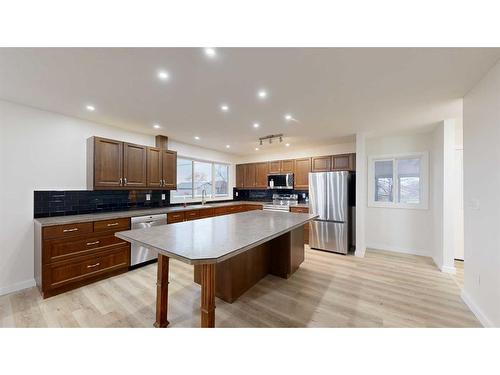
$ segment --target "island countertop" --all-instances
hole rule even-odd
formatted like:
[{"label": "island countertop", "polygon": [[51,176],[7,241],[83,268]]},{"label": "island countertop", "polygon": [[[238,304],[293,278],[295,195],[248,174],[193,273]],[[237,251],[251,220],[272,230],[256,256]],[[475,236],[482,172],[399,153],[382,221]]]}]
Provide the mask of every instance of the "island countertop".
[{"label": "island countertop", "polygon": [[161,254],[191,264],[211,264],[221,262],[246,250],[268,241],[305,224],[318,216],[313,214],[263,211],[252,211],[235,214],[208,218],[155,227],[118,232],[114,235],[129,242],[141,245],[157,251]]}]

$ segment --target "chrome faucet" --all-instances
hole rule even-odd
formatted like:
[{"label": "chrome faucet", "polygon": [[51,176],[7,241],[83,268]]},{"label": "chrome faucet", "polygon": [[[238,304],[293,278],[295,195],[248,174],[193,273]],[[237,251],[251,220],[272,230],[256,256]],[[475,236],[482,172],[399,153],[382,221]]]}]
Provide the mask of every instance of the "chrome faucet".
[{"label": "chrome faucet", "polygon": [[206,191],[204,188],[202,191],[202,200],[201,204],[204,205],[205,205],[206,201]]}]

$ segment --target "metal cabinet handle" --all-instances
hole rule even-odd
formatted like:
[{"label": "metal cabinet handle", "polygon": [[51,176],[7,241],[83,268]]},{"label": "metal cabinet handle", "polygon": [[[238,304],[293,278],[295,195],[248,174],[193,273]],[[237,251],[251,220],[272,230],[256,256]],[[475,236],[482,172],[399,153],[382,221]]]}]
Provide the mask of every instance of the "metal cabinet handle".
[{"label": "metal cabinet handle", "polygon": [[91,265],[87,265],[87,268],[92,268],[96,267],[100,265],[99,261],[98,263]]},{"label": "metal cabinet handle", "polygon": [[114,226],[120,225],[119,224],[119,223],[111,223],[106,225],[109,227]]},{"label": "metal cabinet handle", "polygon": [[122,180],[124,181],[124,185],[128,184],[127,183],[127,178],[126,177]]},{"label": "metal cabinet handle", "polygon": [[69,229],[64,229],[63,232],[71,232],[78,231],[78,228],[73,228]]},{"label": "metal cabinet handle", "polygon": [[161,182],[161,186],[165,186],[165,180],[162,179]]},{"label": "metal cabinet handle", "polygon": [[96,241],[94,242],[90,242],[86,243],[87,246],[96,245],[94,244],[99,244],[100,242],[101,241]]},{"label": "metal cabinet handle", "polygon": [[122,186],[123,184],[123,180],[121,177],[119,180],[119,186]]}]

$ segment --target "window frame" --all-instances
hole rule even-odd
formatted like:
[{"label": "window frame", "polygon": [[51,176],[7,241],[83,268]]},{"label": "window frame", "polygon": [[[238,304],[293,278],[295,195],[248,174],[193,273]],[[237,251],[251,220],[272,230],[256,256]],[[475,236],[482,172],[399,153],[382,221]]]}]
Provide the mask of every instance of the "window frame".
[{"label": "window frame", "polygon": [[[170,203],[188,203],[197,202],[201,201],[201,196],[197,196],[195,193],[194,184],[195,184],[194,177],[194,169],[195,171],[194,163],[198,162],[211,164],[211,178],[212,190],[211,194],[206,196],[206,199],[211,201],[224,200],[232,199],[232,195],[230,190],[230,184],[231,164],[223,162],[207,160],[203,159],[195,158],[187,156],[178,155],[178,159],[187,160],[191,162],[191,196],[175,196],[175,190],[170,190]],[[218,194],[217,196],[215,193],[215,165],[223,165],[227,167],[227,194],[223,195]]]},{"label": "window frame", "polygon": [[[368,161],[368,207],[389,208],[428,210],[429,184],[429,159],[428,152],[412,152],[410,153],[394,154],[373,156],[369,156]],[[398,202],[399,195],[398,161],[404,159],[420,159],[420,178],[419,182],[420,188],[420,203],[404,203]],[[392,161],[393,175],[392,173],[393,183],[392,202],[383,202],[375,200],[375,161]]]}]

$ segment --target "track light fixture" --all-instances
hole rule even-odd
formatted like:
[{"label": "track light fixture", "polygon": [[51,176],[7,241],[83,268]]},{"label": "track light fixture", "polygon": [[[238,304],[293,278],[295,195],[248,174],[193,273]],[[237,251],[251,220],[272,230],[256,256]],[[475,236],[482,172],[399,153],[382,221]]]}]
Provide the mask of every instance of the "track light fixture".
[{"label": "track light fixture", "polygon": [[262,147],[263,143],[263,141],[267,141],[266,140],[270,143],[268,144],[272,144],[273,140],[275,139],[279,140],[280,144],[283,140],[283,134],[278,134],[274,135],[269,135],[264,137],[260,137],[259,139],[259,143]]}]

